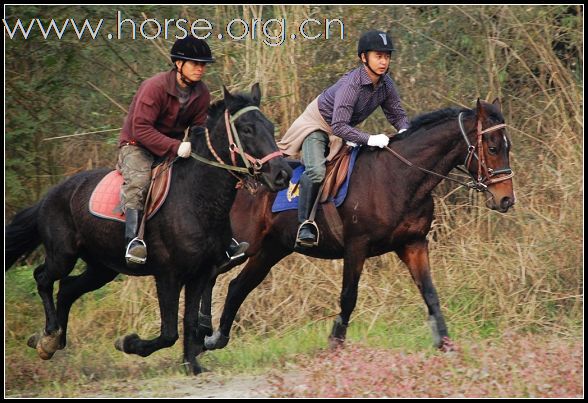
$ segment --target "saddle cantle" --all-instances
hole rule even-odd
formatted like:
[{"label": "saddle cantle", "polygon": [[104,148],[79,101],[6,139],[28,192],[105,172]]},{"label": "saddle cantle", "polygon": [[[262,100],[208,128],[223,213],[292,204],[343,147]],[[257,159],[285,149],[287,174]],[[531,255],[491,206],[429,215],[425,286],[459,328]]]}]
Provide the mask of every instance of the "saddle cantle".
[{"label": "saddle cantle", "polygon": [[[125,217],[120,208],[121,201],[120,197],[121,193],[121,187],[124,181],[122,175],[116,169],[106,175],[98,184],[94,190],[90,198],[89,207],[91,214],[103,218],[116,221],[125,222]],[[163,204],[168,194],[171,181],[172,166],[166,163],[155,166],[152,170],[150,186],[152,187],[150,197],[146,204],[147,220],[153,217]]]}]

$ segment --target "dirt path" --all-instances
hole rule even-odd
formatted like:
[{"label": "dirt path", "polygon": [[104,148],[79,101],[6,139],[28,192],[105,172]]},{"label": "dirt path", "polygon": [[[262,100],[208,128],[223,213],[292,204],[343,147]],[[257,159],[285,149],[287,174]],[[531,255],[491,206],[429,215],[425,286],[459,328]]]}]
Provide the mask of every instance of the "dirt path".
[{"label": "dirt path", "polygon": [[224,375],[209,372],[196,376],[190,376],[180,375],[168,377],[162,377],[150,380],[109,382],[108,384],[101,384],[90,385],[83,391],[79,391],[78,397],[89,398],[120,398],[124,397],[135,398],[261,398],[274,396],[277,388],[271,385],[267,375],[250,376],[246,375]]},{"label": "dirt path", "polygon": [[[494,397],[567,397],[582,397],[584,393],[583,382],[583,340],[531,335],[521,336],[504,335],[497,339],[475,342],[463,341],[459,350],[446,354],[433,351],[406,352],[395,349],[372,348],[356,343],[350,343],[343,349],[334,351],[326,350],[283,368],[271,368],[266,373],[255,375],[228,375],[218,372],[207,372],[198,376],[172,375],[143,380],[93,380],[74,390],[58,390],[59,397],[89,398],[201,398],[338,397]],[[5,397],[51,397],[38,394],[9,394]]]}]

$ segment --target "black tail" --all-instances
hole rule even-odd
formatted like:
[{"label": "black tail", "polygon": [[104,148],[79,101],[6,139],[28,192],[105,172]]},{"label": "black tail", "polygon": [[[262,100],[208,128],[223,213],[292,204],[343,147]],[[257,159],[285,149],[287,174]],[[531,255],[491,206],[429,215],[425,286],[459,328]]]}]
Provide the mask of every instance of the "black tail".
[{"label": "black tail", "polygon": [[37,227],[38,219],[38,215],[41,204],[39,203],[31,207],[23,210],[19,212],[5,230],[5,271],[7,271],[20,257],[33,251],[42,242]]}]

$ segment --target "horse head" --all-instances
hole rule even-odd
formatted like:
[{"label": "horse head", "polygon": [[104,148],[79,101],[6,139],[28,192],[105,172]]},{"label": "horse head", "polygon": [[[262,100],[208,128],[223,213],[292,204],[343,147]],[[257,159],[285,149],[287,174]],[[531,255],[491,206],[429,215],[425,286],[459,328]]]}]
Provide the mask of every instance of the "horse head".
[{"label": "horse head", "polygon": [[492,195],[486,202],[488,208],[504,213],[515,203],[515,198],[512,179],[513,174],[510,167],[509,154],[511,147],[511,143],[507,135],[499,100],[495,99],[491,104],[478,99],[476,109],[476,123],[474,129],[469,132],[470,145],[466,159],[465,166],[481,187]]},{"label": "horse head", "polygon": [[250,95],[239,94],[234,96],[223,85],[225,112],[225,125],[229,140],[229,147],[233,164],[239,166],[247,168],[251,174],[264,183],[273,192],[285,189],[288,185],[292,174],[292,170],[283,158],[282,153],[278,150],[274,135],[274,126],[259,109],[261,98],[261,92],[258,82],[252,86]]}]

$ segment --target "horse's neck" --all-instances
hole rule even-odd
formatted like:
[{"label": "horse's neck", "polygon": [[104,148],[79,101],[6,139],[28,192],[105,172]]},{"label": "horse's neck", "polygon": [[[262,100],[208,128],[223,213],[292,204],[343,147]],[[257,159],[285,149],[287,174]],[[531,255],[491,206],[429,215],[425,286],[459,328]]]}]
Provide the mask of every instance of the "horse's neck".
[{"label": "horse's neck", "polygon": [[[216,201],[223,205],[225,201],[232,203],[235,195],[235,187],[237,180],[228,170],[191,159],[190,163],[192,172],[187,181],[195,189],[199,192],[208,192],[217,197]],[[231,160],[228,145],[228,138],[223,125],[219,124],[210,130],[208,137],[204,134],[197,138],[192,138],[192,152],[197,155],[212,162],[219,163],[216,157],[218,156],[224,164],[231,165]],[[210,142],[210,146],[206,143]]]},{"label": "horse's neck", "polygon": [[[460,157],[467,148],[466,144],[460,134],[457,120],[455,119],[441,124],[428,130],[421,129],[402,141],[406,143],[406,147],[394,148],[415,165],[439,174],[445,176],[460,163]],[[413,177],[418,184],[416,188],[416,196],[423,196],[428,194],[442,181],[441,177],[419,171],[413,167],[412,170],[416,171]]]},{"label": "horse's neck", "polygon": [[205,158],[218,162],[217,156],[225,163],[231,164],[231,161],[229,151],[228,137],[224,122],[224,112],[216,125],[210,128],[209,127],[208,138],[204,134],[199,137],[192,140],[192,146],[195,153]]}]

